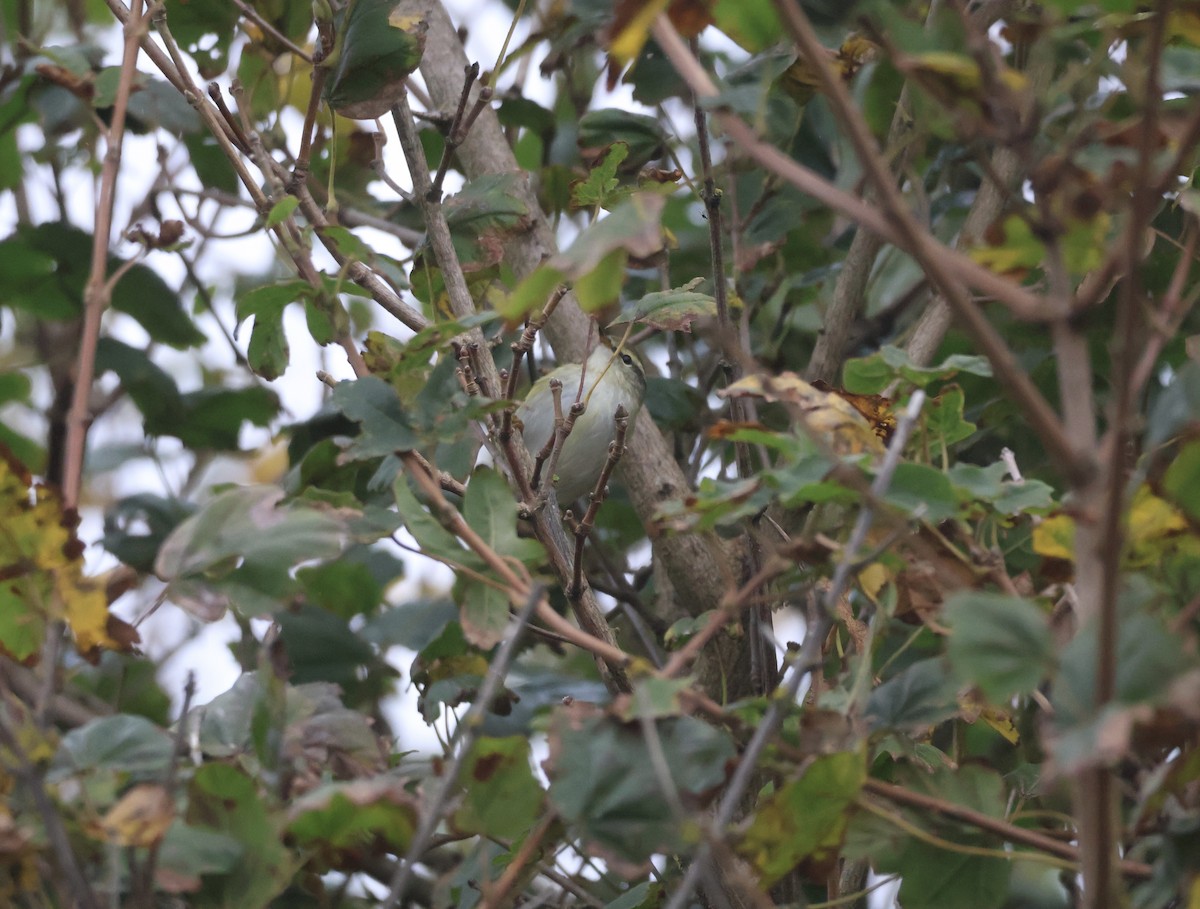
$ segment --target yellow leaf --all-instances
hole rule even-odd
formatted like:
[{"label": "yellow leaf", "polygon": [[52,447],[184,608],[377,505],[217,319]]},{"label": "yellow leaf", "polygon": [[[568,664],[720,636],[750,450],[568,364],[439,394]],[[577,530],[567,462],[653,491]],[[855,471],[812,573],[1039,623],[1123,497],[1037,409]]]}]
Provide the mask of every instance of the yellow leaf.
[{"label": "yellow leaf", "polygon": [[425,19],[421,16],[408,14],[404,14],[399,8],[395,8],[388,16],[388,22],[389,26],[405,31],[410,31],[420,28]]},{"label": "yellow leaf", "polygon": [[1036,553],[1045,557],[1069,560],[1074,560],[1075,520],[1062,514],[1052,516],[1044,520],[1034,528],[1032,536],[1032,548]]},{"label": "yellow leaf", "polygon": [[65,513],[56,492],[44,485],[34,483],[23,466],[0,447],[0,566],[6,582],[0,586],[0,650],[23,662],[36,659],[50,622],[64,619],[74,635],[77,649],[85,658],[94,659],[99,648],[126,649],[137,638],[130,628],[124,642],[115,641],[109,631],[125,625],[110,615],[104,588],[82,575],[82,544],[73,533],[78,520],[74,513]]},{"label": "yellow leaf", "polygon": [[1129,539],[1133,543],[1142,543],[1161,538],[1187,529],[1187,523],[1184,517],[1173,505],[1153,494],[1149,486],[1143,483],[1135,492],[1130,508],[1128,524]]},{"label": "yellow leaf", "polygon": [[947,51],[933,51],[917,55],[912,59],[911,66],[919,72],[937,78],[957,90],[966,93],[977,91],[981,86],[981,76],[978,65],[972,58],[966,55]]},{"label": "yellow leaf", "polygon": [[1193,9],[1175,9],[1168,14],[1167,25],[1167,32],[1170,36],[1181,39],[1195,46],[1200,46],[1200,13]]},{"label": "yellow leaf", "polygon": [[149,847],[161,841],[174,819],[175,813],[174,803],[165,787],[158,784],[139,784],[126,792],[104,817],[102,825],[106,838],[122,846]]},{"label": "yellow leaf", "polygon": [[860,589],[872,602],[877,603],[879,593],[893,577],[893,572],[879,562],[873,562],[858,573],[858,581]]},{"label": "yellow leaf", "polygon": [[863,453],[882,454],[886,449],[871,424],[854,405],[838,394],[821,390],[806,382],[794,373],[785,372],[775,376],[758,375],[745,377],[719,393],[723,397],[749,396],[758,397],[770,402],[783,402],[795,405],[803,416],[807,429],[819,435],[838,455],[850,455]]},{"label": "yellow leaf", "polygon": [[637,57],[648,38],[649,30],[656,17],[668,7],[670,0],[652,0],[652,2],[645,3],[616,35],[609,46],[609,53],[620,65],[625,66]]}]

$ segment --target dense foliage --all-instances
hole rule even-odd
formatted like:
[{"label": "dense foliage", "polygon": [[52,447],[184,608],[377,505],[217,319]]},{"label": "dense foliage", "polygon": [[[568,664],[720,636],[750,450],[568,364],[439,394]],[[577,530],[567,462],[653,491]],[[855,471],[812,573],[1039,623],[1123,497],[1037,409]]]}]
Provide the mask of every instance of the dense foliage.
[{"label": "dense foliage", "polygon": [[[4,4],[0,101],[0,574],[0,903],[22,907],[661,906],[867,905],[876,885],[906,909],[1199,906],[1200,348],[1196,317],[1197,196],[1191,184],[1200,134],[1200,6],[1177,4],[740,0],[494,3],[453,21],[437,0],[17,1]],[[511,410],[547,363],[582,361],[603,334],[637,347],[649,371],[646,406],[610,446],[613,480],[580,506],[536,485]],[[241,677],[206,704],[165,681],[170,652],[153,629],[227,624]],[[492,41],[495,59],[467,60],[461,34],[511,20],[517,29]],[[435,732],[442,754],[413,750],[419,725]],[[247,275],[254,248],[273,252],[263,274]],[[453,582],[418,581],[433,560]]]}]

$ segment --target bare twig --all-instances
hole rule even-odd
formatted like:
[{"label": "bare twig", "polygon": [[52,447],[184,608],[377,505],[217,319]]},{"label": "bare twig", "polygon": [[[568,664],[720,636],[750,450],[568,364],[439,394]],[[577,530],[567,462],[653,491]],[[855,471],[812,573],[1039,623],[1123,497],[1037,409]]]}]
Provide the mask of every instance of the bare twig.
[{"label": "bare twig", "polygon": [[629,420],[629,416],[623,405],[618,405],[614,415],[615,437],[608,447],[607,457],[590,498],[589,506],[574,532],[575,542],[572,582],[566,593],[570,599],[575,599],[583,592],[583,554],[586,541],[594,525],[596,516],[607,495],[609,481],[625,450],[625,441]]},{"label": "bare twig", "polygon": [[517,645],[526,626],[544,597],[544,589],[533,585],[509,632],[508,636],[494,658],[471,706],[456,727],[449,749],[458,749],[444,768],[435,792],[431,797],[403,860],[397,867],[391,879],[388,893],[380,909],[394,909],[404,897],[416,864],[420,860],[441,820],[448,800],[457,784],[463,763],[479,730],[484,716],[500,688],[516,653]]},{"label": "bare twig", "polygon": [[[707,118],[699,96],[693,93],[694,116],[702,180],[701,198],[705,206],[709,228],[710,258],[717,314],[718,345],[722,353],[721,366],[727,385],[737,382],[743,374],[744,364],[752,362],[746,339],[739,330],[739,323],[730,317],[723,240],[724,236],[721,200],[722,195],[715,184]],[[758,604],[749,611],[746,620],[752,688],[755,693],[762,695],[774,690],[779,680],[778,662],[769,641],[772,618],[770,604]],[[743,570],[746,575],[757,576],[763,560],[762,548],[752,521],[745,523],[744,544],[746,548]],[[731,422],[740,423],[753,421],[757,416],[752,402],[742,397],[730,397],[727,402]],[[745,441],[734,441],[734,458],[738,476],[746,480],[754,475],[749,446]],[[692,52],[697,53],[699,44],[693,39]]]},{"label": "bare twig", "polygon": [[[821,648],[832,622],[836,604],[844,593],[857,557],[872,522],[873,508],[864,503],[815,616],[808,617],[810,623],[788,679],[777,697],[773,698],[745,749],[714,816],[713,828],[719,836],[735,816],[757,769],[758,758],[777,730],[787,710],[791,708],[805,677],[821,665]],[[913,395],[899,422],[871,488],[877,500],[885,494],[924,402],[924,391],[918,390]],[[683,909],[688,905],[696,885],[712,857],[712,846],[706,841],[697,851],[682,881],[667,904],[665,909]]]},{"label": "bare twig", "polygon": [[466,131],[463,127],[463,119],[467,101],[472,87],[479,75],[479,64],[474,62],[465,68],[463,88],[449,128],[445,136],[442,155],[430,188],[430,201],[440,201],[443,182],[455,150],[462,144]]},{"label": "bare twig", "polygon": [[107,273],[110,239],[118,173],[120,168],[128,103],[133,84],[140,44],[146,34],[147,18],[143,13],[142,0],[132,0],[132,6],[124,26],[124,51],[107,139],[95,212],[91,261],[88,279],[84,289],[84,312],[71,405],[67,415],[67,428],[62,485],[64,507],[69,510],[78,506],[81,489],[86,440],[91,418],[89,405],[102,317],[112,297]]},{"label": "bare twig", "polygon": [[[1009,842],[1025,845],[1061,857],[1073,863],[1079,863],[1079,849],[1071,844],[1031,829],[1004,821],[962,805],[869,777],[864,784],[864,789],[874,795],[881,796],[899,804],[932,812],[966,823],[997,836]],[[1120,862],[1122,873],[1135,878],[1148,878],[1152,872],[1151,866],[1141,862],[1125,859]]]},{"label": "bare twig", "polygon": [[313,63],[313,57],[301,47],[296,44],[256,11],[253,7],[241,0],[232,0],[233,4],[240,10],[242,14],[252,21],[267,34],[284,46],[291,52],[307,63]]}]

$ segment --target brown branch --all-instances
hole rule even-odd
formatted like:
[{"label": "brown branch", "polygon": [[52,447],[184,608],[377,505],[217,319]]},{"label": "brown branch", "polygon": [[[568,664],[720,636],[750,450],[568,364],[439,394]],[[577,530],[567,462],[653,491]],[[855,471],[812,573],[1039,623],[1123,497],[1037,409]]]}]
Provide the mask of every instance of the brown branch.
[{"label": "brown branch", "polygon": [[[527,574],[516,574],[511,563],[500,556],[474,531],[457,510],[444,498],[440,487],[420,464],[413,452],[397,452],[413,478],[429,499],[432,510],[441,523],[478,555],[507,587],[514,602],[522,602],[531,588],[531,582]],[[623,684],[622,690],[631,690],[624,669],[633,661],[633,657],[612,643],[611,631],[605,623],[603,627],[608,633],[607,639],[597,635],[590,628],[580,629],[572,625],[553,610],[544,596],[537,603],[537,617],[552,630],[574,645],[582,648],[602,660],[612,674],[612,678]]]},{"label": "brown branch", "polygon": [[[864,790],[876,796],[880,796],[898,804],[936,813],[948,818],[966,823],[1011,842],[1031,847],[1076,863],[1080,861],[1079,848],[1042,833],[1001,820],[962,805],[869,777],[864,784]],[[1122,874],[1137,878],[1149,878],[1153,870],[1151,865],[1126,859],[1119,862]]]},{"label": "brown branch", "polygon": [[284,46],[291,52],[307,63],[313,63],[313,58],[309,53],[292,41],[243,0],[232,0],[233,4],[240,10],[242,14],[252,21],[267,34]]},{"label": "brown branch", "polygon": [[625,441],[629,420],[629,416],[623,405],[618,405],[614,415],[615,437],[608,447],[607,457],[590,498],[589,506],[574,531],[575,543],[573,558],[573,569],[571,585],[567,589],[568,598],[575,599],[581,595],[583,588],[583,554],[586,541],[594,525],[596,516],[608,493],[608,484],[612,474],[625,451]]},{"label": "brown branch", "polygon": [[[832,70],[810,24],[794,2],[786,0],[780,4],[786,26],[806,57],[812,61],[835,111],[841,118],[880,197],[883,213],[810,173],[773,147],[761,142],[739,116],[719,111],[722,123],[743,151],[795,185],[874,231],[878,230],[916,259],[949,303],[971,338],[991,363],[999,381],[1021,409],[1047,449],[1069,478],[1088,476],[1094,471],[1094,451],[1076,451],[1062,429],[1061,422],[985,315],[968,296],[962,282],[973,284],[1019,314],[1045,316],[1045,305],[1024,290],[938,243],[917,223],[901,199],[866,125],[839,77]],[[659,16],[653,27],[654,36],[679,73],[699,95],[716,96],[717,90],[664,14]]]},{"label": "brown branch", "polygon": [[462,143],[466,135],[466,131],[461,131],[466,104],[471,89],[479,75],[479,64],[474,62],[465,68],[463,87],[449,128],[445,136],[442,155],[430,188],[431,201],[440,201],[443,182],[454,152]]},{"label": "brown branch", "polygon": [[117,179],[120,168],[129,97],[132,89],[140,43],[145,35],[148,18],[142,12],[142,0],[133,0],[129,18],[124,23],[124,51],[110,124],[106,138],[106,151],[101,173],[99,194],[95,209],[91,263],[83,298],[83,319],[71,404],[68,411],[62,488],[64,508],[74,510],[79,505],[87,435],[91,420],[90,401],[102,317],[111,300],[111,288],[106,277]]}]

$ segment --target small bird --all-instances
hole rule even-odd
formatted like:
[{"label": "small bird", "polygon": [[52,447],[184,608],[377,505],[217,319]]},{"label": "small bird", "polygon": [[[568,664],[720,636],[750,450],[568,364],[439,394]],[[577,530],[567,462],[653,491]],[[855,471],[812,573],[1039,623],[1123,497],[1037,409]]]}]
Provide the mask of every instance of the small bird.
[{"label": "small bird", "polygon": [[[555,469],[558,499],[564,506],[592,490],[606,462],[609,444],[615,437],[615,411],[622,405],[632,421],[643,403],[646,387],[644,368],[636,356],[624,350],[613,351],[601,345],[593,350],[587,361],[581,400],[587,407],[577,419],[564,444]],[[549,385],[551,378],[562,382],[562,409],[565,416],[579,391],[582,365],[575,363],[560,366],[537,381],[516,411],[527,449],[535,458],[554,431],[554,405]]]}]

